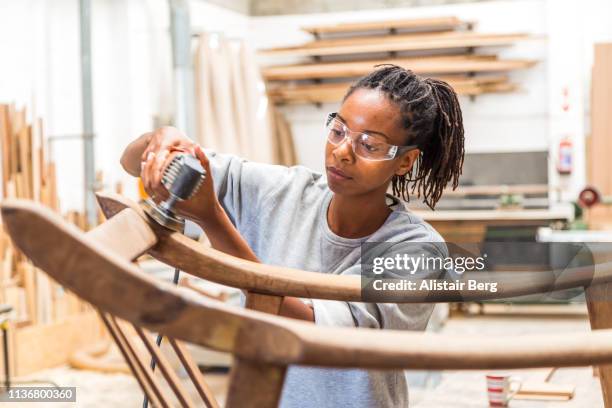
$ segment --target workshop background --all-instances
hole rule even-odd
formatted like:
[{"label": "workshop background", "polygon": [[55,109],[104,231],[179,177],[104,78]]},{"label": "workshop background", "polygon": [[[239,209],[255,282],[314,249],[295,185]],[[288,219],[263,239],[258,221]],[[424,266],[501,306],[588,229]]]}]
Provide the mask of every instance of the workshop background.
[{"label": "workshop background", "polygon": [[[144,195],[137,181],[122,170],[118,160],[126,145],[141,134],[163,125],[175,125],[204,146],[261,162],[306,166],[322,172],[325,141],[323,122],[328,112],[336,111],[344,91],[354,79],[370,71],[375,64],[393,61],[422,75],[446,79],[460,95],[465,127],[466,159],[458,190],[446,192],[433,213],[415,198],[408,206],[432,224],[448,241],[480,242],[488,240],[555,241],[612,241],[612,41],[612,3],[608,0],[369,0],[349,1],[213,0],[0,0],[0,136],[2,197],[29,198],[46,204],[85,230],[102,221],[92,193],[112,189],[137,200]],[[78,386],[81,406],[136,405],[143,396],[91,307],[49,279],[13,248],[5,232],[0,238],[0,298],[4,345],[1,379]],[[438,306],[429,329],[450,333],[513,333],[589,330],[583,298],[550,304],[496,302]],[[418,407],[486,406],[484,376],[478,372],[450,373],[409,372],[411,403]],[[600,387],[590,368],[571,369],[522,371],[523,377],[559,382],[557,401],[513,401],[513,406],[602,407]],[[192,351],[221,399],[227,383],[228,356],[193,347]],[[185,283],[198,291],[236,303],[237,291],[196,280]],[[173,272],[151,259],[141,259],[141,265],[153,274],[171,279]]]}]

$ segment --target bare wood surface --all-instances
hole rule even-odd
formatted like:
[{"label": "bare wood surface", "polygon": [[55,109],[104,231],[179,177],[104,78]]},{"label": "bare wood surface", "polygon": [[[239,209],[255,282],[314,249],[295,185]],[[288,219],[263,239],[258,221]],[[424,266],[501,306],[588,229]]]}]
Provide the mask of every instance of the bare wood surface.
[{"label": "bare wood surface", "polygon": [[459,186],[455,191],[449,188],[444,190],[444,196],[450,196],[482,195],[522,194],[543,194],[548,193],[551,188],[546,184],[519,184],[515,185],[485,185]]},{"label": "bare wood surface", "polygon": [[109,351],[111,343],[108,339],[105,339],[77,350],[69,357],[69,365],[74,368],[83,370],[87,370],[110,374],[120,373],[129,375],[131,374],[136,375],[129,366],[121,362],[105,361],[102,357]]},{"label": "bare wood surface", "polygon": [[266,364],[237,358],[238,359],[234,359],[230,376],[230,385],[227,398],[226,408],[273,408],[277,407],[279,403],[286,372],[286,367]]},{"label": "bare wood surface", "polygon": [[143,329],[138,326],[134,325],[135,332],[136,332],[155,361],[166,381],[176,396],[182,407],[191,408],[195,407],[183,385],[167,359],[160,349],[149,336],[149,334],[144,332]]},{"label": "bare wood surface", "polygon": [[523,33],[511,34],[486,34],[467,32],[450,32],[438,34],[414,34],[342,39],[324,40],[313,41],[300,46],[280,47],[261,50],[257,53],[266,57],[302,57],[359,54],[363,53],[386,52],[413,51],[496,46],[509,45],[515,42],[535,38]]},{"label": "bare wood surface", "polygon": [[[159,241],[149,252],[155,258],[165,263],[173,265],[190,274],[224,285],[263,294],[349,301],[363,301],[360,277],[311,272],[252,262],[231,256],[190,239],[181,234],[172,232],[159,226],[154,222],[149,222],[150,227],[155,231]],[[498,271],[494,277],[498,285],[498,292],[483,290],[444,291],[399,290],[386,294],[384,302],[394,303],[417,302],[451,302],[503,298],[551,291],[551,274],[526,271]],[[556,290],[585,286],[587,284],[612,280],[612,261],[598,263],[595,267],[595,277],[591,267],[570,268],[554,282]],[[127,207],[132,208],[143,217],[147,217],[137,205],[123,197],[112,193],[98,193],[98,202],[108,218]],[[478,282],[490,282],[491,275],[468,270],[462,275],[461,281],[474,280]]]},{"label": "bare wood surface", "polygon": [[115,329],[114,325],[110,321],[108,316],[102,311],[98,310],[101,319],[118,348],[118,349],[129,367],[131,372],[132,373],[144,392],[155,405],[161,406],[147,379],[144,377],[144,373],[140,370],[133,356],[130,352],[128,348],[124,345]]},{"label": "bare wood surface", "polygon": [[[157,242],[157,238],[144,219],[130,208],[126,208],[111,219],[93,229],[87,233],[87,237],[100,244],[112,250],[119,256],[127,260],[133,260],[142,254]],[[182,406],[194,406],[187,394],[180,381],[159,349],[140,328],[135,327],[136,331],[149,351],[154,357],[167,381],[177,396]],[[203,380],[197,368],[186,351],[175,340],[169,339],[171,343],[194,385],[207,407],[214,408],[218,406],[210,390]],[[133,371],[135,370],[134,365],[130,364]]]},{"label": "bare wood surface", "polygon": [[[612,283],[605,283],[607,284],[594,285],[587,287],[585,292],[591,327],[595,331],[603,329],[608,329],[612,328]],[[612,365],[599,365],[599,376],[602,389],[604,404],[606,408],[612,407]]]},{"label": "bare wood surface", "polygon": [[[103,332],[100,322],[96,314],[91,312],[66,315],[60,320],[48,323],[35,325],[29,324],[23,325],[16,323],[17,328],[14,332],[12,337],[15,343],[11,350],[14,363],[14,376],[23,376],[43,370],[65,364],[68,360],[74,349],[98,341]],[[40,272],[40,276],[48,278],[47,274]]]},{"label": "bare wood surface", "polygon": [[[268,95],[277,103],[287,103],[291,104],[306,103],[323,103],[340,102],[352,84],[351,82],[341,82],[339,83],[305,84],[283,83],[269,86]],[[456,93],[463,95],[474,96],[488,93],[509,92],[517,89],[517,85],[509,82],[507,76],[482,76],[484,77],[462,78],[438,78],[445,80],[452,86]]]},{"label": "bare wood surface", "polygon": [[[612,116],[609,112],[612,108],[612,79],[610,75],[612,68],[612,43],[595,44],[594,59],[591,86],[591,114],[592,132],[591,137],[587,138],[589,142],[589,155],[587,163],[589,174],[589,183],[599,190],[603,196],[612,196],[612,162],[609,157],[609,153],[612,149]],[[597,205],[587,210],[587,218],[591,229],[612,229],[612,205]]]},{"label": "bare wood surface", "polygon": [[295,80],[333,78],[356,77],[364,75],[372,71],[376,65],[385,63],[398,65],[411,70],[418,74],[451,74],[473,72],[502,72],[529,68],[537,63],[533,60],[512,59],[500,60],[493,56],[482,55],[462,56],[436,56],[386,59],[346,62],[333,62],[272,66],[262,68],[262,74],[267,81],[280,80]]},{"label": "bare wood surface", "polygon": [[427,221],[449,221],[453,222],[460,221],[476,221],[489,220],[498,222],[501,221],[508,221],[510,225],[515,225],[519,222],[524,225],[531,221],[538,223],[544,221],[555,221],[553,220],[566,221],[571,219],[573,210],[569,206],[568,208],[548,209],[536,209],[504,210],[500,209],[494,210],[438,210],[434,211],[413,209],[412,212],[417,215],[422,217]]},{"label": "bare wood surface", "polygon": [[462,27],[469,23],[455,17],[449,16],[447,17],[424,18],[418,19],[403,19],[346,23],[319,25],[304,27],[301,30],[314,34],[346,33],[365,31],[400,29],[425,29],[438,31],[443,30],[450,30]]},{"label": "bare wood surface", "polygon": [[108,330],[118,346],[126,361],[130,366],[137,380],[140,384],[143,390],[151,402],[156,406],[167,408],[171,406],[168,398],[162,391],[159,383],[153,375],[153,373],[133,346],[114,318],[100,311],[100,315]]},{"label": "bare wood surface", "polygon": [[[591,333],[571,333],[540,335],[506,336],[499,338],[484,338],[478,335],[465,336],[358,328],[329,328],[254,311],[235,308],[194,294],[190,291],[151,278],[133,264],[90,240],[47,209],[27,203],[5,202],[2,206],[3,218],[16,245],[42,269],[55,279],[95,306],[139,326],[220,351],[230,352],[242,359],[274,365],[298,364],[331,367],[355,367],[383,369],[417,368],[440,369],[484,369],[564,366],[579,366],[612,363],[612,330],[597,330]],[[200,325],[193,322],[208,322]]]},{"label": "bare wood surface", "polygon": [[212,391],[208,386],[203,377],[202,374],[188,352],[185,348],[182,343],[172,338],[167,339],[181,362],[198,393],[207,408],[219,408],[218,402],[216,400]]},{"label": "bare wood surface", "polygon": [[278,315],[280,310],[281,304],[284,298],[280,296],[269,295],[252,292],[248,292],[246,296],[246,307],[249,309],[255,310],[275,315]]},{"label": "bare wood surface", "polygon": [[143,254],[150,248],[157,243],[157,237],[143,218],[130,208],[127,208],[108,221],[101,224],[88,232],[88,235],[91,239],[112,250],[118,255],[126,259],[132,260]]}]

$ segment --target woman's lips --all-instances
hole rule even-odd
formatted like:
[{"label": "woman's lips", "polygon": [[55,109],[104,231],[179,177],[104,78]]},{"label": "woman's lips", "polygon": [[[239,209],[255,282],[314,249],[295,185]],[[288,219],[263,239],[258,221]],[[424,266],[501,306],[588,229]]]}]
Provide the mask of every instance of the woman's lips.
[{"label": "woman's lips", "polygon": [[335,178],[333,179],[342,180],[348,180],[352,178],[348,176],[348,175],[340,170],[334,167],[330,166],[331,167],[327,167],[328,173],[329,176]]}]

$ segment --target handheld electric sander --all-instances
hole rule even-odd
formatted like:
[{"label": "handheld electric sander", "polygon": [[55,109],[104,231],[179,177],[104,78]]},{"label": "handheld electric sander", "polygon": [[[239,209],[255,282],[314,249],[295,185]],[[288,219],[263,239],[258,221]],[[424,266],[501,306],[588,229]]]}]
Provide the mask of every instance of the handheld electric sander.
[{"label": "handheld electric sander", "polygon": [[[190,154],[182,153],[176,155],[165,170],[162,179],[162,183],[169,193],[170,197],[158,205],[150,197],[143,201],[141,205],[147,215],[159,224],[169,229],[180,232],[184,232],[185,226],[185,219],[177,215],[173,210],[174,205],[179,201],[190,199],[198,190],[206,176],[206,172],[197,158]],[[180,270],[175,268],[173,283],[178,284]],[[156,341],[158,347],[161,345],[162,335],[158,333]],[[143,408],[148,407],[148,399],[145,393],[143,404]],[[150,364],[151,370],[155,369],[156,362],[153,357]]]},{"label": "handheld electric sander", "polygon": [[185,220],[174,212],[173,208],[177,202],[192,198],[198,190],[206,176],[206,172],[196,157],[190,154],[182,153],[175,156],[165,170],[162,179],[162,183],[169,193],[170,197],[157,205],[150,197],[143,201],[141,205],[146,213],[159,224],[169,229],[180,232],[184,232]]}]

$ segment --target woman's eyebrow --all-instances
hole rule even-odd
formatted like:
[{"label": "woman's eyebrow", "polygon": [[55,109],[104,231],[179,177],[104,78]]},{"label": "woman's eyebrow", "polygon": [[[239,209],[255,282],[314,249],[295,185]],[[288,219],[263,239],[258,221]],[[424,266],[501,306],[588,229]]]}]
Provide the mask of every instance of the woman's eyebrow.
[{"label": "woman's eyebrow", "polygon": [[[385,134],[384,133],[373,130],[365,130],[361,133],[374,134],[379,135],[383,137],[387,140],[389,140],[388,136]],[[347,121],[338,113],[336,115],[337,119],[338,117],[346,126]]]}]

